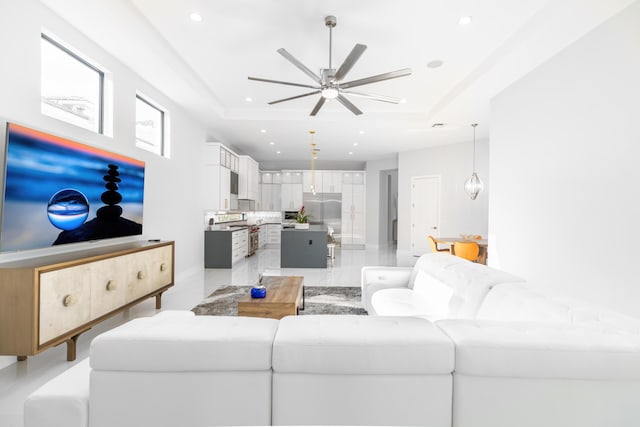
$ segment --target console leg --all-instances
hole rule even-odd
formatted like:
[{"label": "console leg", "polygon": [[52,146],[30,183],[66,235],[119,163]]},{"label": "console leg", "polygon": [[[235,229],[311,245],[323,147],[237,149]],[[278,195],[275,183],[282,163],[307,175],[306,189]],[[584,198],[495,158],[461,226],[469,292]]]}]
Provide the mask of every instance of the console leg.
[{"label": "console leg", "polygon": [[25,361],[27,358],[27,356],[19,355],[17,357],[17,361]]},{"label": "console leg", "polygon": [[158,293],[160,294],[157,294],[155,298],[156,298],[156,302],[155,307],[157,310],[161,309],[161,305],[162,293]]},{"label": "console leg", "polygon": [[67,361],[74,361],[76,358],[77,340],[79,336],[80,335],[75,335],[67,340],[66,342],[67,346]]}]

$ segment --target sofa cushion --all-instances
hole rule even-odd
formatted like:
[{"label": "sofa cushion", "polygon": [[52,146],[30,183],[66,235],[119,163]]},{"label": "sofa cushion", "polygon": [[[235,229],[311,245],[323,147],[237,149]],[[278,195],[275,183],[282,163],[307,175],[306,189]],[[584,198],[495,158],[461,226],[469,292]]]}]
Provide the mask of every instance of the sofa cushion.
[{"label": "sofa cushion", "polygon": [[282,318],[274,341],[273,364],[274,372],[334,374],[432,374],[451,373],[453,366],[453,342],[428,320],[408,317],[334,316],[308,316],[291,316]]},{"label": "sofa cushion", "polygon": [[135,319],[95,338],[91,344],[90,354],[91,368],[101,370],[156,372],[169,371],[179,372],[193,371],[269,370],[271,366],[272,343],[278,324],[278,320],[241,317],[205,316],[184,315],[191,312],[170,312],[152,317]]},{"label": "sofa cushion", "polygon": [[436,323],[455,343],[455,372],[464,375],[492,377],[547,378],[581,379],[640,380],[640,335],[561,323],[479,321],[475,320],[452,320],[440,320]]}]

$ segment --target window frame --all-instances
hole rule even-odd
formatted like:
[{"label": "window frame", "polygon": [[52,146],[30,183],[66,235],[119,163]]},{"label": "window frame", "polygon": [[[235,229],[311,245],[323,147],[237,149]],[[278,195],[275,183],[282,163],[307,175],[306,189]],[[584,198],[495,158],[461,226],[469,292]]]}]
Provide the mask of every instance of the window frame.
[{"label": "window frame", "polygon": [[[105,71],[99,68],[54,38],[44,32],[41,32],[41,38],[71,57],[98,74],[99,78],[98,111],[98,128],[97,133],[104,134],[105,99]],[[53,117],[59,120],[64,121],[77,127],[78,125],[56,117]],[[41,89],[41,97],[42,95],[42,87]],[[95,131],[92,128],[91,131]]]},{"label": "window frame", "polygon": [[137,92],[135,96],[136,102],[140,101],[157,111],[160,112],[160,137],[159,152],[149,150],[139,145],[138,146],[137,126],[137,105],[136,108],[136,116],[135,120],[136,124],[136,133],[135,138],[137,147],[158,155],[162,157],[167,157],[166,146],[167,146],[166,133],[166,129],[167,125],[166,121],[168,116],[167,111],[156,103],[152,101],[147,97],[141,93]]}]

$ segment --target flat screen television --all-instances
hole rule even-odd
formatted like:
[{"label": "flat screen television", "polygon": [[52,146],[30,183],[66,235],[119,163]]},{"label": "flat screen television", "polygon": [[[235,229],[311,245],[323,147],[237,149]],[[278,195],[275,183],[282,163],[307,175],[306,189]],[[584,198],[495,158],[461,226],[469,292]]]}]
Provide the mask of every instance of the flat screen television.
[{"label": "flat screen television", "polygon": [[56,245],[136,235],[142,234],[145,165],[142,161],[32,129],[13,123],[7,123],[5,151],[2,220],[0,231],[0,251],[28,250]]}]

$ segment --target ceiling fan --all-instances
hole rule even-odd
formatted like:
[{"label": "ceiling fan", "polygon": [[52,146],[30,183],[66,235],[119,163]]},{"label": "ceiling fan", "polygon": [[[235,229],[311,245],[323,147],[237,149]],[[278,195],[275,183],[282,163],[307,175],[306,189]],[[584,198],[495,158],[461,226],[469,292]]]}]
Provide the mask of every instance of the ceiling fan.
[{"label": "ceiling fan", "polygon": [[320,75],[318,75],[303,64],[282,47],[276,51],[312,79],[317,84],[311,85],[253,77],[247,77],[251,80],[315,89],[314,91],[299,95],[269,102],[270,105],[318,94],[322,95],[309,115],[315,116],[328,99],[336,99],[348,109],[357,115],[362,115],[361,111],[343,95],[348,95],[396,104],[400,102],[398,98],[359,92],[350,90],[351,88],[386,80],[407,76],[411,74],[411,69],[407,68],[347,82],[343,82],[344,78],[367,48],[364,44],[356,44],[342,64],[338,69],[332,68],[332,29],[337,25],[336,16],[325,16],[325,24],[329,29],[329,67],[320,70]]}]

